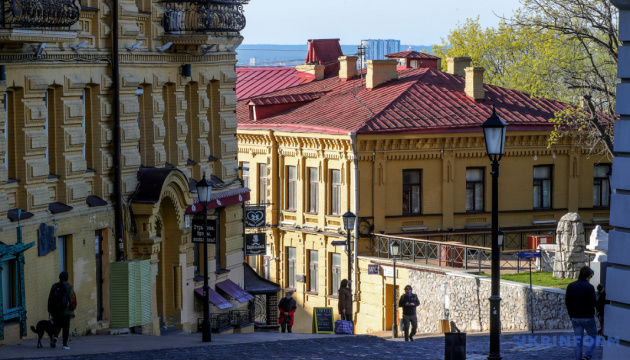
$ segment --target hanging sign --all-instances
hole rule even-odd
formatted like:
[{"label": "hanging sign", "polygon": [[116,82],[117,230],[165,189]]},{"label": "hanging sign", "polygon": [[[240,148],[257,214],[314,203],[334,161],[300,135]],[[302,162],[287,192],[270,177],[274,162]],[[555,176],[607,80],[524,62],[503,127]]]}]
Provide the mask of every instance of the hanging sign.
[{"label": "hanging sign", "polygon": [[246,206],[244,212],[244,224],[245,228],[261,228],[266,226],[266,206]]},{"label": "hanging sign", "polygon": [[[205,228],[203,219],[192,219],[192,243],[204,243],[206,234],[204,230]],[[216,243],[216,219],[207,219],[207,233],[208,243]]]},{"label": "hanging sign", "polygon": [[245,256],[266,255],[266,233],[256,233],[254,234],[245,234]]}]

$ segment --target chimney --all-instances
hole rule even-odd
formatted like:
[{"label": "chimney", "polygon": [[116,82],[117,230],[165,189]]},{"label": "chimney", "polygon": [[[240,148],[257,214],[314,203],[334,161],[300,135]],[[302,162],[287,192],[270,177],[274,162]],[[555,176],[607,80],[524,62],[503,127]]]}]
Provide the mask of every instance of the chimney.
[{"label": "chimney", "polygon": [[398,61],[396,60],[368,60],[367,62],[366,89],[372,89],[380,85],[389,81],[394,80],[398,78],[398,73],[397,69]]},{"label": "chimney", "polygon": [[466,95],[476,101],[484,100],[485,96],[485,92],[483,86],[483,74],[485,70],[483,67],[465,67],[465,91]]},{"label": "chimney", "polygon": [[465,76],[465,68],[470,67],[472,59],[469,57],[455,57],[453,58],[447,58],[447,73],[463,77]]},{"label": "chimney", "polygon": [[359,57],[353,56],[342,56],[338,58],[340,65],[339,77],[342,81],[346,81],[353,78],[357,75],[357,68],[356,64]]},{"label": "chimney", "polygon": [[324,65],[314,64],[303,64],[305,65],[300,65],[296,66],[296,70],[301,72],[305,72],[314,75],[316,80],[322,80],[324,77],[324,73],[325,67]]}]

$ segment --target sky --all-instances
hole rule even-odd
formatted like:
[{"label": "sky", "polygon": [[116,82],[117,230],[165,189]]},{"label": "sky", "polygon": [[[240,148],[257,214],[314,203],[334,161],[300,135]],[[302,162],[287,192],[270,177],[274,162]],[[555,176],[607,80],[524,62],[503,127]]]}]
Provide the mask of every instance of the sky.
[{"label": "sky", "polygon": [[432,45],[441,43],[441,38],[445,38],[449,32],[468,18],[480,17],[481,25],[485,27],[496,26],[499,21],[498,15],[510,16],[520,5],[519,0],[450,0],[445,1],[431,0],[252,0],[244,8],[247,26],[241,33],[244,37],[244,44],[304,44],[310,39],[339,38],[342,44],[358,44],[363,39],[401,39],[401,44],[414,45]]}]

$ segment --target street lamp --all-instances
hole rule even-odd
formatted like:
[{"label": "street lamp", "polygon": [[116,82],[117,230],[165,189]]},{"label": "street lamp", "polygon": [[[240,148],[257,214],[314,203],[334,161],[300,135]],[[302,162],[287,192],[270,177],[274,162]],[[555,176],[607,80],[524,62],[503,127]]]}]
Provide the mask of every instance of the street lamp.
[{"label": "street lamp", "polygon": [[208,271],[207,246],[208,242],[207,207],[210,202],[212,187],[212,183],[206,180],[205,175],[201,181],[197,182],[196,186],[198,199],[203,208],[204,228],[203,265],[204,263],[204,284],[203,288],[204,308],[204,319],[202,325],[202,342],[211,342],[211,326],[209,316],[210,309],[209,304],[209,289],[208,280],[209,276]]},{"label": "street lamp", "polygon": [[490,350],[488,359],[491,360],[501,359],[500,350],[500,330],[501,325],[500,316],[500,265],[498,215],[498,189],[499,161],[504,153],[506,128],[507,124],[497,115],[493,105],[493,111],[491,115],[481,126],[483,130],[486,146],[487,154],[492,162],[492,239],[491,266],[491,287],[490,308]]},{"label": "street lamp", "polygon": [[348,265],[348,288],[351,289],[351,263],[352,265],[351,258],[351,232],[354,228],[355,225],[356,215],[348,210],[343,216],[344,228],[347,233],[347,243]]},{"label": "street lamp", "polygon": [[392,334],[393,338],[398,338],[397,313],[397,306],[398,300],[396,296],[396,257],[398,256],[400,247],[397,241],[394,240],[390,245],[390,253],[393,257],[393,293],[392,297],[393,301],[393,315]]}]

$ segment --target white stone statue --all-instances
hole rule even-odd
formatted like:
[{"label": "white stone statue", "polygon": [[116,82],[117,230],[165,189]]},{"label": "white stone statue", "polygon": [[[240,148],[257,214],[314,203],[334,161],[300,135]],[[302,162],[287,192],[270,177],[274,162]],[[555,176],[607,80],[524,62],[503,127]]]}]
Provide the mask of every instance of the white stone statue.
[{"label": "white stone statue", "polygon": [[596,251],[597,253],[594,262],[607,262],[608,240],[609,235],[598,224],[591,234],[589,244],[586,248],[591,251]]},{"label": "white stone statue", "polygon": [[585,265],[586,258],[584,251],[586,246],[584,230],[580,215],[577,213],[567,213],[559,221],[556,234],[556,240],[557,248],[554,265],[553,278],[578,278],[580,269]]}]

